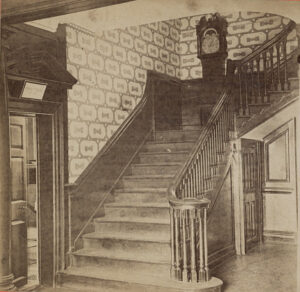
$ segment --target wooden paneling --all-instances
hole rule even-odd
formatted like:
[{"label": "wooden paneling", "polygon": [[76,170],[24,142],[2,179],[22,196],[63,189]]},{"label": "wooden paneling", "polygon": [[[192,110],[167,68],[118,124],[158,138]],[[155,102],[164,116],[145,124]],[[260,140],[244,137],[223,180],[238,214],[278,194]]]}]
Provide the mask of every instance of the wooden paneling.
[{"label": "wooden paneling", "polygon": [[26,22],[44,18],[50,17],[83,11],[127,2],[131,1],[133,0],[54,0],[25,0],[27,1],[19,0],[2,0],[2,21],[9,24],[15,23]]},{"label": "wooden paneling", "polygon": [[[218,199],[215,204],[214,208],[209,215],[208,228],[208,240],[209,256],[214,258],[214,254],[217,254],[225,248],[226,252],[230,252],[234,250],[234,241],[235,243],[234,234],[233,196],[232,189],[232,181],[231,170],[227,174],[227,175],[219,195]],[[213,260],[217,260],[216,258]]]}]

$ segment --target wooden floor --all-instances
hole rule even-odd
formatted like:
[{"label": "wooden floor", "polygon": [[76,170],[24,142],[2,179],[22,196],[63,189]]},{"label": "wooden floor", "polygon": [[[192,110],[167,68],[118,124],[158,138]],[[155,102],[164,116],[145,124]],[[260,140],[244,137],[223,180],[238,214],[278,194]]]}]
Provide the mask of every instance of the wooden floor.
[{"label": "wooden floor", "polygon": [[297,249],[296,245],[275,242],[273,243],[268,242],[254,248],[244,256],[238,256],[230,260],[218,268],[213,274],[224,281],[223,290],[225,292],[297,292],[297,280],[296,276],[297,270]]},{"label": "wooden floor", "polygon": [[[297,292],[296,286],[297,256],[296,251],[297,249],[295,245],[275,243],[265,243],[253,249],[245,256],[239,256],[231,259],[214,271],[213,275],[222,279],[224,283],[223,290],[225,292]],[[56,291],[61,292],[71,292],[65,289],[41,288],[33,290],[39,292],[52,292]]]}]

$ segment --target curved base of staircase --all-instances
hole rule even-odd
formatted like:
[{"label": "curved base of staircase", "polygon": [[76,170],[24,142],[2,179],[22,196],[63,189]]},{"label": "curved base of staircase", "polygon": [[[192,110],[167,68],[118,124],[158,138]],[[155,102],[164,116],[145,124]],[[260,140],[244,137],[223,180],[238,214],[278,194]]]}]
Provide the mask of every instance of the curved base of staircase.
[{"label": "curved base of staircase", "polygon": [[97,269],[77,269],[72,267],[61,273],[59,278],[62,283],[61,287],[69,289],[72,291],[108,292],[106,291],[115,292],[120,291],[141,292],[188,292],[221,292],[221,288],[223,283],[220,279],[213,277],[207,282],[199,283],[186,283],[157,277],[142,275],[135,275],[130,273],[130,271],[121,274],[115,273],[113,277],[112,274],[108,275],[101,275],[97,273]]}]

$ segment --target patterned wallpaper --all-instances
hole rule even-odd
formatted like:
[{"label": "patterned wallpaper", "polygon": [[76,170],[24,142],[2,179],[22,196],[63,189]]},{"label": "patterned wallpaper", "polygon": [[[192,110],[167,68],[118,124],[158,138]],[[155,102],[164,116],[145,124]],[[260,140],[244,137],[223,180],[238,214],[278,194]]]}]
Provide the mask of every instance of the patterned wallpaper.
[{"label": "patterned wallpaper", "polygon": [[[285,25],[289,23],[289,19],[276,15],[264,13],[252,12],[237,12],[224,15],[228,23],[228,33],[227,37],[228,53],[228,58],[235,60],[241,59],[253,51],[258,46],[265,41],[273,37],[282,30]],[[196,16],[181,18],[180,49],[181,67],[181,71],[180,75],[182,80],[189,79],[202,78],[202,73],[201,63],[197,56],[197,48],[196,25],[203,15],[198,15]],[[295,30],[288,36],[288,53],[295,49],[298,44],[296,37],[296,32]]]},{"label": "patterned wallpaper", "polygon": [[[69,181],[73,183],[141,99],[145,87],[147,70],[153,70],[183,79],[202,78],[201,62],[197,57],[197,48],[195,27],[202,15],[173,20],[100,32],[96,35],[77,26],[69,24],[65,25],[67,40],[67,70],[79,81],[68,94],[69,143]],[[227,37],[229,58],[234,59],[240,59],[252,52],[255,47],[278,33],[290,21],[280,16],[270,14],[247,12],[237,12],[225,16],[229,24]],[[288,50],[293,50],[297,45],[295,31],[289,35]]]},{"label": "patterned wallpaper", "polygon": [[112,135],[140,100],[143,94],[146,82],[147,70],[153,70],[180,78],[180,59],[179,54],[180,20],[171,20],[164,22],[154,23],[109,31],[99,32],[97,36],[74,25],[66,25],[67,45],[67,69],[79,81],[68,94],[69,146],[69,164],[70,182],[74,182],[105,143]]}]

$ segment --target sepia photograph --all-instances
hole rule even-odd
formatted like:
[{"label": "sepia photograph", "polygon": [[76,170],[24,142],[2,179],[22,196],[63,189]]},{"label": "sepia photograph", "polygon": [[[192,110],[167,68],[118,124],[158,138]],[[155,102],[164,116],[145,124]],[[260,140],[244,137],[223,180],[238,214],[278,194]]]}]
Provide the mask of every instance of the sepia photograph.
[{"label": "sepia photograph", "polygon": [[300,0],[0,0],[0,245],[0,291],[50,292],[300,292],[300,220],[299,216],[300,204]]}]

